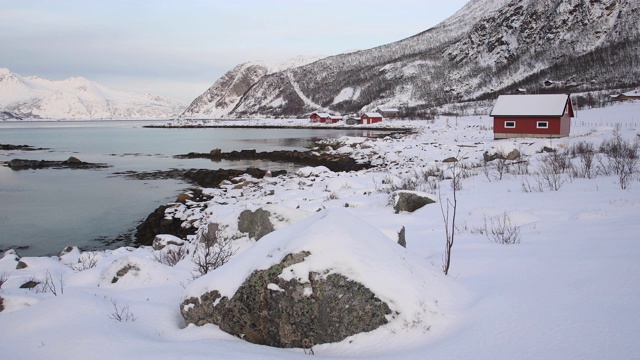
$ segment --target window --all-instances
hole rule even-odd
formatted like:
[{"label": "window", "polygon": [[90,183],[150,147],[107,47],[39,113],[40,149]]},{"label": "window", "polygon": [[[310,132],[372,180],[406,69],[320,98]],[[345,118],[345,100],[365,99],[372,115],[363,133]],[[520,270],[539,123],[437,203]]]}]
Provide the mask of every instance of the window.
[{"label": "window", "polygon": [[505,121],[504,126],[506,128],[515,128],[516,126],[516,122],[514,121]]},{"label": "window", "polygon": [[537,128],[540,129],[548,129],[548,121],[538,121],[537,124]]}]

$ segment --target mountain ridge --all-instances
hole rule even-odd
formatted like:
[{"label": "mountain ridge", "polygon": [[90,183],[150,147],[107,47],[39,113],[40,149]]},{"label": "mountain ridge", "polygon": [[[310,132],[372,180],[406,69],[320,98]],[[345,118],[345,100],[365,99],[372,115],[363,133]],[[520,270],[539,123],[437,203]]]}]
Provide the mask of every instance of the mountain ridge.
[{"label": "mountain ridge", "polygon": [[35,76],[21,76],[12,72],[6,68],[0,68],[0,120],[15,119],[24,119],[47,120],[53,119],[80,120],[115,119],[141,120],[146,119],[171,119],[180,114],[186,108],[183,104],[160,96],[149,94],[141,94],[111,90],[100,84],[82,77],[72,77],[62,80],[51,80]]},{"label": "mountain ridge", "polygon": [[[452,16],[433,27],[403,40],[369,49],[327,57],[308,64],[257,77],[241,96],[234,107],[215,115],[232,118],[257,116],[296,117],[318,110],[346,113],[368,111],[380,106],[400,107],[405,117],[423,116],[430,108],[452,103],[487,99],[522,88],[529,92],[575,92],[637,86],[640,73],[640,30],[635,24],[640,23],[640,3],[632,0],[605,0],[596,2],[580,0],[555,1],[545,0],[472,0]],[[208,117],[196,111],[188,114],[190,118]]]}]

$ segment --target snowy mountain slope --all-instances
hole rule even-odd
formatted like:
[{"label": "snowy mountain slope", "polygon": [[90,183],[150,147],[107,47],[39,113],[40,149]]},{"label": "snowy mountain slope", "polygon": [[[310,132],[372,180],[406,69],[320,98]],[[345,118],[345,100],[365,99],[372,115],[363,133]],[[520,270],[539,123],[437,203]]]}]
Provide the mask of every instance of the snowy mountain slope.
[{"label": "snowy mountain slope", "polygon": [[275,73],[264,76],[242,96],[230,115],[238,117],[255,115],[298,116],[321,108],[344,113],[372,110],[379,106],[401,107],[404,116],[419,116],[432,107],[456,101],[492,98],[497,94],[524,88],[530,92],[572,92],[634,86],[640,72],[640,30],[636,24],[640,22],[640,2],[632,0],[614,0],[594,1],[473,0],[448,19],[426,31],[406,39],[371,49],[328,57],[307,65],[287,70],[287,74]]},{"label": "snowy mountain slope", "polygon": [[22,77],[5,68],[0,68],[0,109],[16,117],[24,119],[59,119],[82,120],[107,119],[163,119],[175,117],[185,107],[181,104],[163,97],[146,94],[138,94],[111,90],[95,82],[79,77],[74,77],[59,81],[54,81],[37,77]]},{"label": "snowy mountain slope", "polygon": [[319,59],[321,57],[309,57],[299,56],[278,64],[269,64],[257,61],[245,63],[238,65],[218,79],[214,84],[201,95],[194,100],[180,116],[181,119],[206,118],[210,119],[224,117],[231,112],[240,100],[243,95],[265,75],[287,70],[291,68],[304,65],[310,63]]}]

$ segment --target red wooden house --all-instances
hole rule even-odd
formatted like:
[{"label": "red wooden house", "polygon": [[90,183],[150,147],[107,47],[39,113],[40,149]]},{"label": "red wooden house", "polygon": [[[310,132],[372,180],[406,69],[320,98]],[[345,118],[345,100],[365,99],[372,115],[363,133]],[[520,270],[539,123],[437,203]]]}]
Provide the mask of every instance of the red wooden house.
[{"label": "red wooden house", "polygon": [[343,119],[343,117],[338,115],[330,115],[326,121],[326,123],[331,124],[337,123]]},{"label": "red wooden house", "polygon": [[376,112],[368,112],[370,113],[365,113],[361,115],[361,124],[371,124],[379,122],[381,122],[383,118],[382,115]]},{"label": "red wooden house", "polygon": [[574,114],[573,106],[569,94],[537,94],[535,95],[503,95],[499,96],[492,110],[494,138],[499,139],[521,137],[565,137],[570,135],[570,121]]},{"label": "red wooden house", "polygon": [[310,121],[314,123],[326,123],[330,116],[331,115],[327,113],[315,112],[310,115]]}]

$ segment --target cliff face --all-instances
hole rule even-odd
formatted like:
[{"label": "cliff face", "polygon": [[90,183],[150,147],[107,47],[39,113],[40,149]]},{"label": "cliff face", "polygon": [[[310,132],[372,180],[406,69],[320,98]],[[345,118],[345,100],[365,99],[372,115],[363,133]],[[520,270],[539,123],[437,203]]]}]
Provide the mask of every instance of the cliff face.
[{"label": "cliff face", "polygon": [[[309,64],[263,75],[241,95],[234,91],[235,105],[226,107],[216,115],[234,117],[262,115],[281,116],[300,116],[307,112],[319,110],[346,112],[368,111],[380,106],[401,107],[406,113],[419,114],[430,107],[458,101],[481,99],[522,88],[532,92],[572,92],[634,86],[640,71],[640,3],[633,0],[607,0],[599,1],[573,0],[560,1],[542,0],[473,0],[450,18],[430,29],[407,39],[368,50],[328,57]],[[223,86],[220,91],[232,92],[231,88],[241,90],[245,87]],[[229,73],[213,85],[221,83]]]}]

